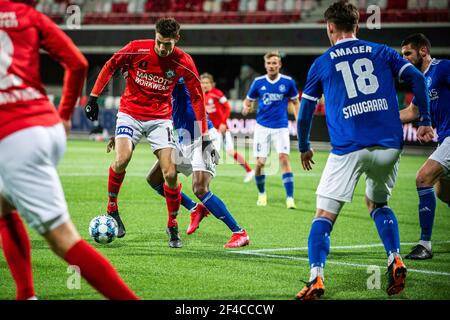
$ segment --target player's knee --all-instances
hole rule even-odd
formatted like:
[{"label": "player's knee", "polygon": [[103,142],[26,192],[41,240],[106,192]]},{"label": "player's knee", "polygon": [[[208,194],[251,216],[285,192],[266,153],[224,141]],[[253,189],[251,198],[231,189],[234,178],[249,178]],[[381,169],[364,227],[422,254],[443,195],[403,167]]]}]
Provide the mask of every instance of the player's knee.
[{"label": "player's knee", "polygon": [[417,173],[416,178],[416,186],[419,187],[430,187],[432,186],[432,182],[430,178],[429,177],[431,176],[424,171],[425,170],[421,170]]},{"label": "player's knee", "polygon": [[162,170],[163,175],[164,179],[168,184],[168,185],[175,184],[177,180],[177,172],[175,166],[171,166]]},{"label": "player's knee", "polygon": [[112,168],[113,166],[113,170],[117,173],[119,173],[124,172],[130,160],[130,157],[126,156],[118,156],[113,163]]},{"label": "player's knee", "polygon": [[193,191],[197,198],[200,198],[204,196],[209,190],[208,191],[208,186],[202,183],[194,183],[193,186]]},{"label": "player's knee", "polygon": [[256,164],[257,168],[261,169],[264,168],[265,164],[265,162],[261,160],[257,160]]},{"label": "player's knee", "polygon": [[279,155],[279,159],[280,163],[285,164],[289,164],[289,155],[284,153],[280,153]]},{"label": "player's knee", "polygon": [[289,162],[289,156],[287,154],[281,153],[279,155],[279,160],[283,162]]},{"label": "player's knee", "polygon": [[72,222],[66,222],[61,225],[43,235],[47,241],[52,251],[60,257],[64,258],[68,250],[72,248],[77,242],[81,240],[80,236],[76,230]]}]

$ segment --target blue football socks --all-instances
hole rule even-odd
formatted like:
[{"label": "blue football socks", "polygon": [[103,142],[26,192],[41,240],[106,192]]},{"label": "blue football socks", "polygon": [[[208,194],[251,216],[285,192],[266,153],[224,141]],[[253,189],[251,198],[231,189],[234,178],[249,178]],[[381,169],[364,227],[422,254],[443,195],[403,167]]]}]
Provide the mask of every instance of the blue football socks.
[{"label": "blue football socks", "polygon": [[317,267],[324,268],[327,256],[329,254],[330,246],[330,234],[332,230],[333,222],[326,218],[316,218],[313,220],[308,240],[308,251],[309,261],[311,269]]},{"label": "blue football socks", "polygon": [[399,234],[398,223],[394,213],[389,207],[385,206],[384,207],[375,209],[371,212],[371,216],[375,223],[380,237],[384,245],[386,253],[389,256],[394,253],[400,253],[400,239]]},{"label": "blue football socks", "polygon": [[431,241],[432,230],[434,221],[436,205],[436,200],[435,193],[433,187],[426,187],[422,188],[416,188],[419,196],[419,218],[421,230],[421,240],[427,241]]},{"label": "blue football socks", "polygon": [[286,196],[289,197],[293,197],[294,189],[294,177],[292,172],[287,172],[289,173],[284,173],[282,176],[283,183],[286,191]]},{"label": "blue football socks", "polygon": [[217,218],[225,223],[232,232],[238,232],[242,230],[228,210],[222,200],[216,196],[210,191],[203,196],[199,198],[208,210]]},{"label": "blue football socks", "polygon": [[259,193],[265,193],[265,175],[261,175],[259,176],[255,176],[255,179],[256,183]]}]

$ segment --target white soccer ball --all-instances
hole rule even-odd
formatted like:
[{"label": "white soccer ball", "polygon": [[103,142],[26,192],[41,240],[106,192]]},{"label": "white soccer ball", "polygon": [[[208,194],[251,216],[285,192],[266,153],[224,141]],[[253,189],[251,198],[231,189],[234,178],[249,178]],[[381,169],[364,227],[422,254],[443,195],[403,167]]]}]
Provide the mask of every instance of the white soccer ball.
[{"label": "white soccer ball", "polygon": [[101,215],[92,219],[89,225],[89,234],[92,238],[92,239],[98,243],[103,244],[111,243],[118,235],[118,225],[115,219],[108,215]]}]

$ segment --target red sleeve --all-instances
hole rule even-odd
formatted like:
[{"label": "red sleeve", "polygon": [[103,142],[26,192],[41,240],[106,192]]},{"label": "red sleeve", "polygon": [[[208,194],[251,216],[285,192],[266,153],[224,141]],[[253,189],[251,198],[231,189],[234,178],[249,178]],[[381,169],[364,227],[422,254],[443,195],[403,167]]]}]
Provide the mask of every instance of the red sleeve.
[{"label": "red sleeve", "polygon": [[59,114],[62,119],[66,120],[70,119],[77,101],[80,96],[85,80],[88,68],[88,63],[86,59],[68,36],[53,22],[43,14],[36,12],[37,15],[36,20],[40,22],[39,24],[41,39],[40,46],[49,53],[50,57],[62,65],[65,70],[61,101],[59,107]]},{"label": "red sleeve", "polygon": [[222,115],[221,124],[227,124],[227,120],[230,116],[231,112],[231,106],[229,102],[226,97],[222,91],[217,89],[217,92],[219,97],[218,101],[221,106],[222,110]]},{"label": "red sleeve", "polygon": [[131,59],[131,54],[133,50],[132,41],[124,47],[113,55],[105,64],[99,74],[92,90],[91,94],[98,96],[100,96],[105,87],[117,69],[118,69],[129,63]]},{"label": "red sleeve", "polygon": [[194,63],[191,57],[187,54],[185,54],[185,62],[187,62],[183,66],[185,70],[183,76],[186,86],[189,91],[195,115],[197,120],[201,124],[200,130],[202,134],[207,133],[208,129],[206,118],[206,113],[204,97],[198,72]]}]

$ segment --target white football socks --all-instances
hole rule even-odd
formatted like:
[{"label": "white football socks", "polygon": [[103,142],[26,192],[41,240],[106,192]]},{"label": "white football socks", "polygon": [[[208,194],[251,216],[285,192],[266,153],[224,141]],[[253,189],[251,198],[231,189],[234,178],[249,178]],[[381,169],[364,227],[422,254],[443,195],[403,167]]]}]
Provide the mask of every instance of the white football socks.
[{"label": "white football socks", "polygon": [[419,243],[420,245],[424,246],[427,250],[431,252],[432,248],[431,241],[420,240]]},{"label": "white football socks", "polygon": [[315,267],[311,268],[311,275],[309,281],[313,281],[315,278],[319,276],[324,280],[324,268],[322,267]]}]

